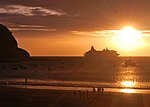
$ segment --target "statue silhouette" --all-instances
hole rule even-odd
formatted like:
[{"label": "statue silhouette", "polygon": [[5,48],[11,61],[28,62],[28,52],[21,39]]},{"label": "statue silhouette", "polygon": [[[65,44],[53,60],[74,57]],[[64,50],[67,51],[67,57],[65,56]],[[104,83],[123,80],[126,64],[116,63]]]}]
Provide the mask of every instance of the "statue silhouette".
[{"label": "statue silhouette", "polygon": [[16,40],[15,39],[12,34],[7,27],[1,24],[0,25],[0,60],[6,60],[4,59],[9,60],[21,60],[28,59],[30,57],[29,53],[25,50],[18,48],[18,44]]}]

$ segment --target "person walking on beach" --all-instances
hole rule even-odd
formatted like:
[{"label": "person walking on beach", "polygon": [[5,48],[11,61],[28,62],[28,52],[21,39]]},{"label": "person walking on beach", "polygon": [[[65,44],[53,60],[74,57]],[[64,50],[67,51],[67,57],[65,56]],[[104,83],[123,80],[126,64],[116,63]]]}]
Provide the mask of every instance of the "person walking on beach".
[{"label": "person walking on beach", "polygon": [[29,84],[28,83],[28,79],[29,78],[25,77],[25,85]]},{"label": "person walking on beach", "polygon": [[85,92],[83,90],[82,95],[83,100],[85,96]]},{"label": "person walking on beach", "polygon": [[89,95],[89,91],[87,89],[86,94],[86,99]]},{"label": "person walking on beach", "polygon": [[104,88],[102,86],[102,92],[101,90],[102,94],[104,92]]},{"label": "person walking on beach", "polygon": [[97,89],[97,90],[98,95],[101,91],[101,88],[99,86]]},{"label": "person walking on beach", "polygon": [[74,89],[74,95],[76,98],[76,91]]},{"label": "person walking on beach", "polygon": [[95,91],[95,87],[93,87],[93,94],[95,94],[96,90]]},{"label": "person walking on beach", "polygon": [[79,96],[80,100],[82,96],[81,94],[82,94],[80,90],[79,91]]}]

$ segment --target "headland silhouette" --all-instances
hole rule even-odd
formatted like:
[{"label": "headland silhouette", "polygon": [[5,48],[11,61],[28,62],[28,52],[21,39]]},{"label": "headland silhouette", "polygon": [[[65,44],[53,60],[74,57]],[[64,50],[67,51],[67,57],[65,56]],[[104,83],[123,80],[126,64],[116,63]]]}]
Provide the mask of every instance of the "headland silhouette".
[{"label": "headland silhouette", "polygon": [[29,58],[30,56],[30,54],[25,50],[18,47],[18,44],[16,40],[12,34],[12,32],[5,26],[1,24],[0,25],[0,60],[24,60]]}]

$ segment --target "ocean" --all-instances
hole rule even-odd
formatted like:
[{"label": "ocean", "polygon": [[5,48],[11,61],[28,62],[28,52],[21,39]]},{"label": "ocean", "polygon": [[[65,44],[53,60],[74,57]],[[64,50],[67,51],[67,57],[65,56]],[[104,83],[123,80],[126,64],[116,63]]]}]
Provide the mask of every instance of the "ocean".
[{"label": "ocean", "polygon": [[150,57],[119,57],[119,58],[118,62],[114,64],[114,62],[112,63],[103,64],[102,61],[100,64],[96,63],[97,64],[90,63],[93,61],[88,61],[83,58],[85,57],[32,57],[31,59],[27,61],[9,62],[1,62],[0,67],[0,84],[3,85],[22,85],[27,84],[31,86],[55,86],[82,87],[96,87],[117,88],[123,88],[144,89],[150,89]]}]

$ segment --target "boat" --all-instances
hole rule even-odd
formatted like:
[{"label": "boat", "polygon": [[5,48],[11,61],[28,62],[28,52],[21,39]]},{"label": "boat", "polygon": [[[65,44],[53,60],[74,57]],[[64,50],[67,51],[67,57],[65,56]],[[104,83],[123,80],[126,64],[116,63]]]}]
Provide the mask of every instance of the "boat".
[{"label": "boat", "polygon": [[103,60],[101,59],[105,60],[112,59],[110,60],[114,59],[117,59],[119,55],[117,52],[118,51],[113,50],[109,50],[108,48],[101,50],[103,51],[98,51],[92,46],[90,47],[92,48],[83,55],[87,58],[98,59],[99,59]]}]

